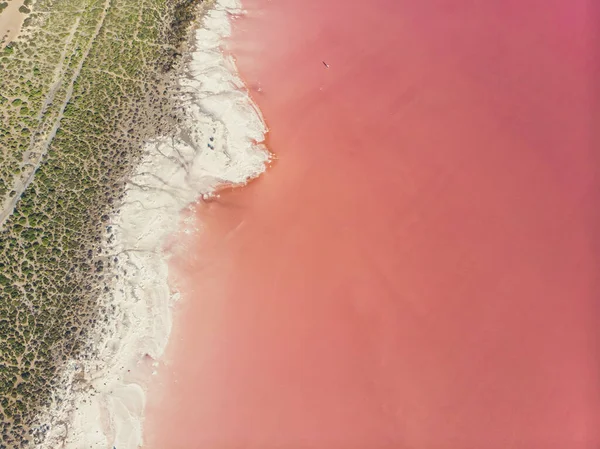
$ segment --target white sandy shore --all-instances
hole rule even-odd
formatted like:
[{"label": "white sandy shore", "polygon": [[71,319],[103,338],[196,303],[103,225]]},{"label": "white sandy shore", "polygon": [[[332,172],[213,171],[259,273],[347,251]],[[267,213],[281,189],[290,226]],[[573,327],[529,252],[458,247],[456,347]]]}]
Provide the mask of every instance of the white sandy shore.
[{"label": "white sandy shore", "polygon": [[134,449],[142,446],[142,427],[145,402],[145,385],[158,359],[163,355],[171,329],[171,308],[173,301],[167,281],[168,272],[167,255],[162,252],[166,238],[177,230],[180,212],[203,194],[210,195],[220,183],[243,183],[263,172],[268,161],[268,151],[255,143],[263,140],[266,129],[260,114],[253,104],[235,70],[235,64],[220,51],[222,40],[230,34],[229,14],[241,12],[235,0],[222,0],[205,16],[203,27],[196,32],[196,46],[189,65],[189,78],[182,80],[182,103],[186,117],[179,138],[161,140],[147,144],[145,157],[130,182],[119,214],[112,221],[113,237],[107,243],[107,251],[115,255],[118,278],[113,290],[102,299],[106,307],[114,308],[109,320],[93,343],[98,352],[91,360],[72,360],[50,414],[41,420],[51,425],[43,429],[48,436],[40,448],[50,449]]}]

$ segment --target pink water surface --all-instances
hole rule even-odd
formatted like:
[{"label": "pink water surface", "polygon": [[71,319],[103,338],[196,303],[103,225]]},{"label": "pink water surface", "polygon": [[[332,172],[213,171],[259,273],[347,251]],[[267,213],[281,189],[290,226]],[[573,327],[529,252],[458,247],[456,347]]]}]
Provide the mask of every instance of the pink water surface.
[{"label": "pink water surface", "polygon": [[268,143],[279,159],[260,180],[196,208],[206,230],[190,240],[190,254],[173,261],[186,297],[176,324],[167,392],[159,406],[152,406],[147,424],[152,449],[590,449],[600,447],[600,286],[598,279],[600,216],[598,68],[598,15],[592,0],[514,0],[492,1],[446,0],[374,0],[367,2],[332,0],[245,0],[248,16],[236,20],[231,49],[271,130]]}]

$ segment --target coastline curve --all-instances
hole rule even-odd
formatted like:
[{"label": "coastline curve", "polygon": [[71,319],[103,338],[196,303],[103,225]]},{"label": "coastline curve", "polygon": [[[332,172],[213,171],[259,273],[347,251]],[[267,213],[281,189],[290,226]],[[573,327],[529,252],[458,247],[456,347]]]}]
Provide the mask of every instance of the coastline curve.
[{"label": "coastline curve", "polygon": [[187,62],[187,75],[181,79],[179,97],[183,118],[176,136],[161,138],[146,144],[141,162],[131,177],[119,210],[107,225],[108,236],[104,244],[104,251],[112,256],[113,287],[102,295],[99,306],[109,317],[94,330],[87,355],[69,361],[48,411],[40,417],[37,432],[40,449],[60,448],[75,449],[83,447],[97,449],[116,446],[120,449],[134,449],[143,445],[142,429],[146,386],[166,348],[171,328],[171,308],[179,295],[168,286],[168,252],[164,250],[167,239],[178,230],[180,212],[200,198],[209,198],[223,184],[242,185],[261,174],[270,162],[270,154],[262,143],[267,130],[260,112],[251,99],[235,67],[235,61],[221,50],[222,42],[231,34],[230,17],[242,13],[239,1],[221,0],[214,3],[201,20],[194,37],[195,45]]}]

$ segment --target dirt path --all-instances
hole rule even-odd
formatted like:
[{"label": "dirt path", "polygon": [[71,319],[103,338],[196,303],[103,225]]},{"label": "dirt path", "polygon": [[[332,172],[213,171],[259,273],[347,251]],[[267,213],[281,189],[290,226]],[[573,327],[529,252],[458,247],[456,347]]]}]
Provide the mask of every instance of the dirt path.
[{"label": "dirt path", "polygon": [[[24,154],[23,160],[25,164],[35,153],[35,163],[25,180],[16,178],[12,190],[17,193],[7,200],[0,211],[0,228],[13,211],[22,194],[32,181],[39,166],[57,132],[66,107],[72,96],[74,83],[79,76],[82,67],[86,60],[98,34],[102,27],[107,13],[110,6],[110,0],[106,0],[104,6],[101,17],[94,31],[93,35],[85,49],[83,55],[70,80],[68,86],[64,101],[61,104],[59,113],[55,120],[51,129],[47,136],[41,140],[32,137],[29,149]],[[47,108],[52,102],[56,93],[64,81],[64,73],[63,66],[67,56],[67,51],[79,24],[79,17],[71,30],[71,33],[65,44],[59,65],[56,70],[53,84],[45,100],[39,116],[40,124],[38,129],[41,129],[45,123],[44,116]]]}]

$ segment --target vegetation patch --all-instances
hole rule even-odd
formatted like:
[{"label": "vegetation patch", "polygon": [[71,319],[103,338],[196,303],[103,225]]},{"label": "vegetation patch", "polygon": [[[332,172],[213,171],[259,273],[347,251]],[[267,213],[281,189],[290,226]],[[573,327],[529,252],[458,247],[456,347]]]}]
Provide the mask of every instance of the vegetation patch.
[{"label": "vegetation patch", "polygon": [[51,391],[56,387],[64,362],[76,355],[83,356],[93,348],[85,347],[86,337],[112,312],[98,307],[97,297],[111,285],[112,256],[103,253],[100,243],[110,235],[109,217],[118,207],[128,175],[138,160],[143,142],[157,135],[164,135],[173,131],[178,119],[170,99],[175,86],[177,62],[200,0],[37,0],[29,17],[29,30],[23,38],[0,51],[0,196],[4,206],[0,232],[0,449],[26,447],[43,439],[43,432],[32,427],[40,411],[51,404]]}]

